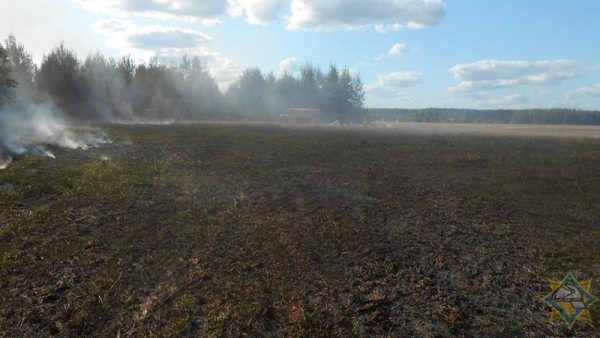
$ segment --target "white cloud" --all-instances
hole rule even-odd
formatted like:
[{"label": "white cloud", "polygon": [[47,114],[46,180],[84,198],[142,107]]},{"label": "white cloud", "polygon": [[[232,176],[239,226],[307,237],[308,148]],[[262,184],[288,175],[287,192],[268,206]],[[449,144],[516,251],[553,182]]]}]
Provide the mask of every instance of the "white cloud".
[{"label": "white cloud", "polygon": [[70,0],[90,10],[120,17],[135,15],[164,20],[181,20],[212,25],[220,22],[217,17],[228,12],[232,17],[244,16],[249,23],[263,25],[275,21],[283,16],[287,22],[287,28],[291,30],[310,30],[359,29],[372,26],[378,32],[398,31],[405,28],[418,29],[429,27],[438,23],[445,17],[446,8],[443,0],[327,0],[178,0]]},{"label": "white cloud", "polygon": [[399,56],[408,52],[408,49],[406,45],[402,43],[395,43],[390,49],[387,53],[383,53],[376,57],[375,59],[379,61],[389,57]]},{"label": "white cloud", "polygon": [[195,30],[166,26],[138,26],[131,21],[114,18],[98,22],[94,26],[95,31],[109,36],[108,45],[122,52],[130,55],[138,61],[146,61],[155,56],[166,59],[178,59],[184,55],[199,56],[205,60],[212,76],[223,90],[242,72],[242,67],[238,64],[219,53],[210,51],[205,46],[213,38],[203,33]]},{"label": "white cloud", "polygon": [[110,37],[108,44],[118,49],[135,54],[140,54],[135,52],[139,51],[152,53],[170,53],[181,50],[194,49],[199,47],[213,38],[201,32],[195,30],[178,27],[152,25],[150,26],[138,26],[131,21],[113,18],[101,21],[94,25],[94,30],[99,33],[105,34]]},{"label": "white cloud", "polygon": [[289,2],[289,0],[229,0],[229,13],[235,17],[244,15],[246,17],[246,21],[251,24],[265,25],[276,20],[285,7]]},{"label": "white cloud", "polygon": [[382,75],[378,76],[378,84],[382,86],[398,88],[404,88],[413,86],[422,81],[423,74],[419,72],[409,71],[401,71]]},{"label": "white cloud", "polygon": [[406,24],[395,23],[393,24],[378,24],[374,26],[375,31],[376,31],[383,34],[391,32],[398,32],[406,28],[414,30],[418,30],[427,28],[429,25],[414,22],[410,22]]},{"label": "white cloud", "polygon": [[193,0],[72,0],[80,4],[85,8],[89,10],[106,13],[115,16],[127,16],[132,14],[164,20],[175,19],[196,22],[200,22],[209,25],[217,23],[216,16],[223,14],[226,10],[227,6],[227,0],[203,0],[199,1]]},{"label": "white cloud", "polygon": [[147,27],[150,29],[130,35],[127,40],[133,47],[144,49],[158,49],[165,48],[169,49],[174,48],[193,48],[211,39],[209,37],[199,32],[193,30],[183,29],[176,27],[158,27]]},{"label": "white cloud", "polygon": [[600,83],[598,83],[591,86],[581,87],[571,92],[567,95],[571,98],[581,98],[596,97],[600,97]]},{"label": "white cloud", "polygon": [[388,54],[393,56],[394,55],[399,55],[403,54],[407,51],[407,47],[405,44],[401,43],[397,43],[390,49]]},{"label": "white cloud", "polygon": [[359,0],[291,0],[291,13],[288,23],[287,28],[291,30],[329,30],[341,28],[346,29],[358,29],[373,26],[377,31],[382,32],[407,28],[414,29],[428,27],[439,23],[445,16],[445,3],[441,0],[373,0],[369,1]]},{"label": "white cloud", "polygon": [[243,67],[234,61],[217,52],[211,52],[202,50],[198,52],[206,61],[210,71],[210,73],[215,79],[222,90],[224,90],[243,73]]},{"label": "white cloud", "polygon": [[289,73],[291,74],[298,71],[300,68],[303,62],[303,60],[297,57],[291,57],[284,60],[279,63],[281,73]]},{"label": "white cloud", "polygon": [[393,24],[389,24],[385,25],[379,24],[374,25],[374,30],[382,34],[392,32],[397,32],[402,30],[405,28],[405,24],[395,23]]},{"label": "white cloud", "polygon": [[507,88],[525,85],[544,85],[558,82],[562,80],[574,78],[580,75],[580,68],[576,62],[569,60],[522,61],[481,60],[473,63],[461,64],[453,66],[449,71],[454,77],[459,82],[457,86],[449,88],[449,93],[452,95],[456,94],[465,95],[476,95],[478,92],[490,90]]},{"label": "white cloud", "polygon": [[213,25],[221,22],[216,18],[227,12],[232,16],[245,16],[248,23],[263,25],[276,20],[285,7],[289,4],[290,0],[71,0],[80,4],[86,9],[111,15],[111,16],[126,17],[132,14],[162,20],[169,20],[173,19],[194,22],[199,22],[205,25]]},{"label": "white cloud", "polygon": [[423,77],[423,73],[411,71],[400,71],[392,73],[380,75],[376,84],[369,85],[365,87],[366,92],[371,95],[379,97],[388,98],[400,97],[402,95],[400,90],[403,88],[411,87],[416,85],[422,81]]}]

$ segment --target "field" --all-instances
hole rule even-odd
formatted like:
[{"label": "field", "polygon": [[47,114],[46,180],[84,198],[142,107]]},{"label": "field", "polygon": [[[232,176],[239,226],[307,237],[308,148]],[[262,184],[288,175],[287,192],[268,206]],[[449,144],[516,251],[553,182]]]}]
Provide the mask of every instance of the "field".
[{"label": "field", "polygon": [[592,322],[579,321],[570,332],[562,321],[548,322],[549,308],[539,300],[550,291],[550,279],[559,280],[570,270],[580,279],[593,279],[592,292],[600,297],[600,138],[556,136],[554,132],[521,134],[445,132],[427,132],[406,126],[396,129],[293,128],[270,125],[203,124],[160,126],[105,126],[114,143],[88,151],[53,149],[58,158],[26,157],[0,171],[0,336],[344,336],[523,336],[600,335],[600,305],[592,308]]}]

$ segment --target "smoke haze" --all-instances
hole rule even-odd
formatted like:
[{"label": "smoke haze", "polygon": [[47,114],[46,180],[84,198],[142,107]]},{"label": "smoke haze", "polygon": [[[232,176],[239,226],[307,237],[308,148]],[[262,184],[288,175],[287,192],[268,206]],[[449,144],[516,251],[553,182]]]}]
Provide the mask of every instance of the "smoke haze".
[{"label": "smoke haze", "polygon": [[12,162],[14,157],[31,154],[55,158],[48,146],[54,146],[72,149],[84,149],[110,142],[108,138],[102,131],[86,131],[76,130],[68,117],[56,106],[52,97],[38,87],[37,79],[40,73],[23,46],[18,44],[12,35],[6,41],[6,48],[1,51],[0,67],[4,76],[4,95],[0,101],[0,169],[4,169]]},{"label": "smoke haze", "polygon": [[2,142],[5,149],[13,154],[20,155],[31,153],[53,157],[49,150],[44,150],[43,145],[52,145],[72,149],[86,149],[91,146],[97,146],[108,142],[107,136],[101,133],[93,134],[90,132],[80,132],[76,133],[71,125],[55,111],[52,107],[34,104],[18,104],[13,107],[0,111],[0,133]]},{"label": "smoke haze", "polygon": [[364,100],[363,86],[360,77],[352,74],[347,68],[339,69],[332,64],[326,73],[308,63],[299,68],[299,77],[285,72],[279,77],[272,73],[264,74],[260,69],[247,69],[223,94],[202,58],[196,56],[165,60],[155,58],[146,64],[136,64],[128,55],[118,59],[108,58],[99,53],[92,54],[81,60],[72,50],[61,44],[46,54],[38,68],[23,45],[19,44],[13,35],[5,40],[0,61],[0,81],[5,81],[0,94],[0,152],[2,167],[6,167],[14,155],[34,154],[48,156],[54,156],[45,146],[50,145],[74,149],[90,147],[109,142],[107,136],[88,133],[74,132],[74,127],[84,123],[141,123],[164,124],[186,121],[240,120],[261,121],[274,120],[288,108],[299,107],[320,109],[325,112],[324,119],[329,121],[358,119],[353,114],[359,112]]}]

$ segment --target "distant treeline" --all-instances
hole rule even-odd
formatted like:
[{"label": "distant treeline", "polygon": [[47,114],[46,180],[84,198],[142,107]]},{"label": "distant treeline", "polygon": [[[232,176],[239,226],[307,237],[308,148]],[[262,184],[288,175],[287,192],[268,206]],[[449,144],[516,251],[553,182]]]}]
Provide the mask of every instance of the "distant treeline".
[{"label": "distant treeline", "polygon": [[[285,73],[279,77],[272,73],[265,74],[258,69],[247,69],[223,93],[200,57],[184,57],[176,62],[168,62],[155,58],[146,64],[136,64],[128,55],[118,59],[109,58],[97,53],[81,59],[71,50],[61,45],[49,52],[38,67],[23,46],[17,42],[14,36],[9,36],[3,46],[0,42],[0,104],[21,103],[49,104],[67,116],[77,120],[122,121],[137,120],[222,120],[231,119],[274,120],[288,108],[298,107],[322,109],[327,120],[349,120],[359,112],[363,105],[364,91],[360,77],[351,73],[348,68],[340,69],[332,64],[326,73],[308,63],[301,68],[297,76]],[[11,109],[12,114],[18,114],[18,109]]]},{"label": "distant treeline", "polygon": [[600,125],[600,111],[586,111],[571,109],[535,109],[513,110],[483,110],[461,109],[427,108],[429,109],[365,109],[362,114],[370,120],[383,120],[389,122],[395,121],[402,122],[442,122],[465,123],[503,123],[526,124],[562,124],[585,125]]}]

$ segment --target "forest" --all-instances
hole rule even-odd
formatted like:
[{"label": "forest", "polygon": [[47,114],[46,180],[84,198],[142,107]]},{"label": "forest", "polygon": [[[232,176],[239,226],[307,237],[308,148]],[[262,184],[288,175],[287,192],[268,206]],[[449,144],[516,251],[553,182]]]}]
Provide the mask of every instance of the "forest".
[{"label": "forest", "polygon": [[332,64],[325,72],[311,62],[302,65],[296,75],[285,72],[279,75],[272,72],[266,73],[257,68],[248,68],[226,88],[220,88],[202,59],[197,56],[184,56],[176,62],[153,58],[147,63],[137,63],[128,55],[117,59],[105,56],[98,52],[89,55],[82,59],[72,50],[61,44],[46,54],[38,67],[23,45],[11,34],[0,47],[0,130],[5,130],[10,123],[5,123],[42,107],[72,121],[112,122],[197,121],[231,120],[248,121],[276,121],[280,114],[289,108],[314,108],[323,111],[323,122],[361,123],[377,120],[401,122],[492,123],[547,124],[600,125],[600,112],[561,108],[516,110],[512,109],[483,110],[438,108],[416,109],[388,108],[364,109],[365,91],[360,75]]},{"label": "forest", "polygon": [[177,121],[233,120],[274,120],[289,107],[322,109],[326,120],[348,121],[361,110],[365,97],[363,85],[359,75],[354,74],[347,68],[340,68],[332,64],[326,72],[311,63],[304,64],[297,75],[284,72],[279,76],[272,73],[265,73],[257,68],[246,69],[225,91],[220,88],[202,59],[197,56],[184,56],[177,62],[162,60],[156,57],[146,63],[136,63],[129,55],[116,59],[105,56],[98,52],[81,59],[74,51],[61,44],[46,54],[38,67],[29,52],[11,34],[0,47],[0,107],[11,106],[11,114],[17,114],[31,104],[50,106],[74,121],[136,122],[172,120]]},{"label": "forest", "polygon": [[425,109],[366,109],[363,114],[371,120],[381,120],[389,122],[435,122],[458,123],[486,123],[519,124],[592,125],[600,125],[600,112],[561,108],[547,109],[507,109],[485,110],[438,108],[429,108]]}]

